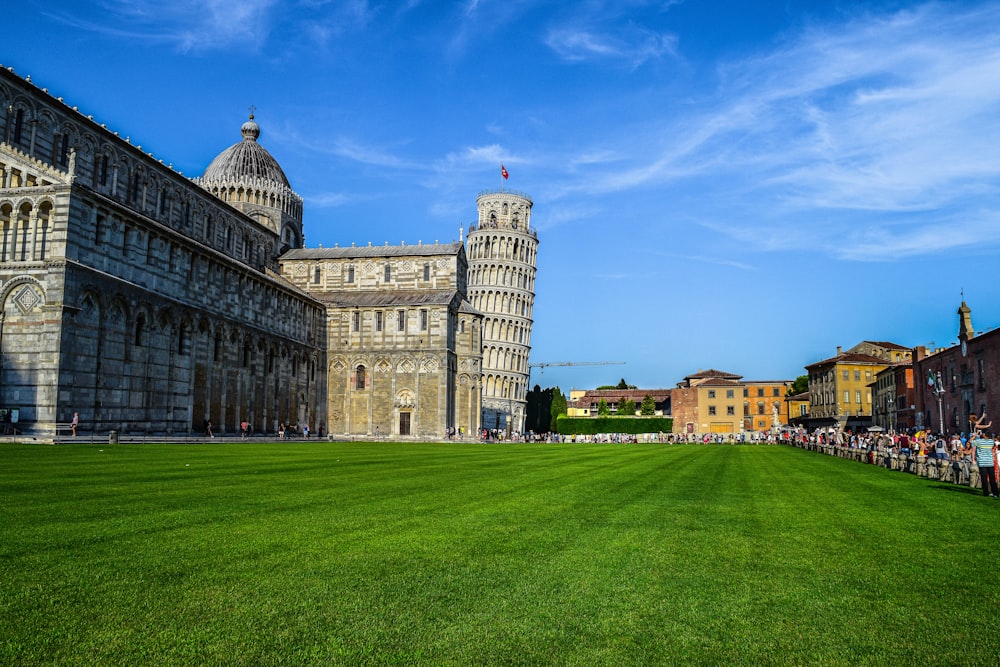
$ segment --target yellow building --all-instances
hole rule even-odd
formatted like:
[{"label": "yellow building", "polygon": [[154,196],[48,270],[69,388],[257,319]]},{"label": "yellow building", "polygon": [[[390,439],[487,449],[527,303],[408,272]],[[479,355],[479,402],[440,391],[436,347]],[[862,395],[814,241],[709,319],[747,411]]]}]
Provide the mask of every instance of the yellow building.
[{"label": "yellow building", "polygon": [[810,401],[810,416],[808,423],[810,428],[830,426],[843,430],[859,430],[872,425],[872,404],[873,398],[871,388],[877,374],[891,365],[909,362],[912,356],[911,349],[891,343],[865,341],[845,352],[838,346],[836,356],[807,366]]},{"label": "yellow building", "polygon": [[749,431],[766,431],[774,427],[786,426],[789,422],[788,406],[785,401],[789,380],[771,380],[769,381],[743,381],[743,429]]},{"label": "yellow building", "polygon": [[803,392],[798,394],[787,396],[785,400],[789,424],[798,426],[810,417],[810,396],[809,392]]},{"label": "yellow building", "polygon": [[736,433],[742,431],[743,419],[743,393],[740,381],[742,376],[711,369],[686,376],[673,392],[672,405],[673,433]]},{"label": "yellow building", "polygon": [[711,369],[687,376],[672,392],[673,433],[738,433],[754,431],[768,431],[773,427],[788,425],[788,415],[784,400],[790,380],[743,381],[742,376]]}]

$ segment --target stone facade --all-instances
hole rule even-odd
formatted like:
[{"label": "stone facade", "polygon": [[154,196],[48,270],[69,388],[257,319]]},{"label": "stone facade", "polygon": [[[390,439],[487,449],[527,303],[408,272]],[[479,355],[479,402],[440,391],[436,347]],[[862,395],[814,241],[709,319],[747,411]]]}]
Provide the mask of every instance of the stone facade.
[{"label": "stone facade", "polygon": [[537,233],[530,225],[532,202],[526,195],[510,192],[485,192],[477,197],[478,223],[469,229],[467,242],[469,250],[469,299],[474,307],[483,313],[483,427],[505,429],[521,432],[524,426],[529,373],[529,363],[538,241]]},{"label": "stone facade", "polygon": [[278,254],[283,244],[276,230],[219,199],[131,143],[7,69],[0,69],[0,382],[0,409],[17,416],[19,430],[46,434],[80,414],[81,430],[200,434],[209,419],[217,432],[234,431],[244,418],[260,429],[269,429],[280,419],[313,422],[326,401],[322,371],[327,357],[323,305],[278,277]]},{"label": "stone facade", "polygon": [[0,429],[52,434],[79,412],[82,431],[172,434],[204,433],[209,420],[217,433],[235,432],[244,419],[258,432],[275,432],[280,422],[346,436],[384,435],[440,438],[451,432],[475,433],[481,426],[483,398],[483,315],[466,299],[470,277],[489,282],[476,298],[496,311],[490,330],[505,343],[488,348],[497,370],[489,384],[517,403],[523,416],[537,240],[529,226],[531,201],[510,193],[479,202],[491,232],[469,240],[490,261],[472,271],[463,243],[365,248],[305,249],[302,202],[276,160],[257,142],[261,132],[252,115],[240,128],[241,140],[218,154],[200,178],[190,179],[8,69],[0,72],[0,417]]},{"label": "stone facade", "polygon": [[482,315],[466,301],[467,261],[462,243],[291,250],[282,256],[282,276],[323,302],[326,309],[326,333],[330,346],[326,378],[329,399],[326,411],[330,435],[443,438],[451,428],[456,433],[475,433],[479,426],[481,399]]}]

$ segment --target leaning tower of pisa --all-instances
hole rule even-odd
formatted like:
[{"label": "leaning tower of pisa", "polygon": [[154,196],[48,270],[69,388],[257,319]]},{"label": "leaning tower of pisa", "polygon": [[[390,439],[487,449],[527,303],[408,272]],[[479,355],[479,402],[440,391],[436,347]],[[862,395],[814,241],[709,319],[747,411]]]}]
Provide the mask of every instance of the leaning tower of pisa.
[{"label": "leaning tower of pisa", "polygon": [[483,192],[477,198],[478,222],[468,230],[467,253],[469,264],[468,297],[473,306],[484,313],[483,328],[482,428],[521,432],[524,425],[528,379],[538,239],[536,231],[530,226],[532,201],[527,195],[508,191]]}]

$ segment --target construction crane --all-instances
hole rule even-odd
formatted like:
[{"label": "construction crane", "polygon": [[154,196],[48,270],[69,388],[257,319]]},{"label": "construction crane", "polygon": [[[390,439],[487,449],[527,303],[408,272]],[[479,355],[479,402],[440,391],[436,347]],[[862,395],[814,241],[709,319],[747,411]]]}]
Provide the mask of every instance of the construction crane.
[{"label": "construction crane", "polygon": [[596,362],[549,362],[529,363],[529,367],[528,388],[530,389],[531,385],[530,382],[531,368],[540,368],[543,374],[546,367],[555,366],[563,367],[564,366],[592,366],[615,365],[626,365],[625,361],[598,361]]}]

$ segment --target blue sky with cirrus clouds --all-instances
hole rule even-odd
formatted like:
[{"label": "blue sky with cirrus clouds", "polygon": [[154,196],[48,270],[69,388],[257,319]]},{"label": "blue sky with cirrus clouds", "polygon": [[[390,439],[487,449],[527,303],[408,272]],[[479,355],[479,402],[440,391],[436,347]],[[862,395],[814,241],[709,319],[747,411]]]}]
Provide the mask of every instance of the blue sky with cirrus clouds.
[{"label": "blue sky with cirrus clouds", "polygon": [[307,245],[451,241],[476,220],[476,194],[499,187],[501,161],[511,174],[505,186],[531,195],[540,243],[531,362],[625,360],[626,366],[548,367],[532,383],[584,388],[625,379],[642,387],[668,387],[701,368],[716,368],[754,379],[792,379],[808,365],[865,339],[944,346],[954,342],[963,291],[979,330],[1000,323],[1000,283],[995,277],[1000,238],[1000,6],[995,3],[803,1],[732,3],[712,0],[388,2],[301,0],[101,0],[89,3],[56,1],[18,3],[4,10],[7,29],[0,61],[190,176],[199,176],[214,156],[236,141],[251,104],[262,130],[260,142],[276,157],[304,202]]}]

